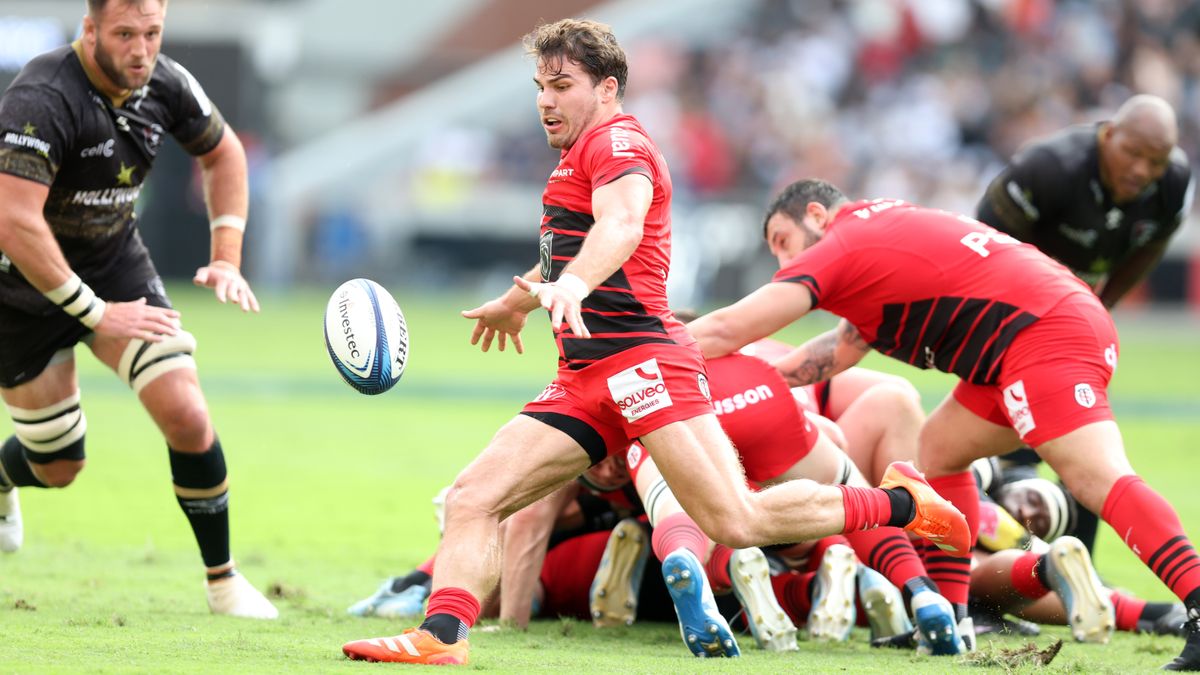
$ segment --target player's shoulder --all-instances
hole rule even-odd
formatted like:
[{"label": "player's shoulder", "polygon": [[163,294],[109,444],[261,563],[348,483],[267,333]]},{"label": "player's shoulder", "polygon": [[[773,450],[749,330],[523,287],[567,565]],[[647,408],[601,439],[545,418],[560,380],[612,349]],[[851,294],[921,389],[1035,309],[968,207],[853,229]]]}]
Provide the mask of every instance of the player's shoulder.
[{"label": "player's shoulder", "polygon": [[1032,141],[1020,149],[1014,159],[1018,162],[1026,164],[1035,163],[1046,169],[1058,168],[1066,172],[1090,166],[1096,156],[1098,139],[1098,126],[1093,124],[1071,126]]},{"label": "player's shoulder", "polygon": [[157,89],[164,89],[168,91],[180,91],[187,87],[194,78],[188,70],[178,62],[166,55],[160,53],[151,79],[151,86]]},{"label": "player's shoulder", "polygon": [[10,85],[9,92],[19,93],[21,92],[50,91],[60,94],[72,87],[70,83],[82,77],[83,73],[77,57],[71,45],[66,45],[38,55],[26,63]]},{"label": "player's shoulder", "polygon": [[590,130],[580,139],[580,145],[589,152],[603,151],[604,156],[610,151],[613,157],[631,156],[639,152],[650,151],[657,152],[656,146],[638,120],[631,115],[620,114]]},{"label": "player's shoulder", "polygon": [[1168,166],[1163,178],[1170,186],[1175,187],[1184,188],[1191,182],[1192,176],[1192,171],[1189,159],[1186,152],[1177,145],[1169,155]]}]

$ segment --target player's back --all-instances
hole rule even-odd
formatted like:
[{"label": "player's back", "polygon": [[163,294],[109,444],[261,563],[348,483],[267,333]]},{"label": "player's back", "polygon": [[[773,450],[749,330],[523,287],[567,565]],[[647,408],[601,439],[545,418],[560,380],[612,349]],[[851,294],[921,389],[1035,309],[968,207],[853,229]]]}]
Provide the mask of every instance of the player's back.
[{"label": "player's back", "polygon": [[936,368],[974,382],[991,382],[1002,354],[1017,332],[1034,322],[1070,294],[1082,293],[1092,297],[1089,289],[1065,268],[1037,250],[968,217],[891,200],[876,200],[849,204],[838,213],[824,238],[792,261],[775,278],[807,285],[817,306],[848,319],[876,350],[922,368]]}]

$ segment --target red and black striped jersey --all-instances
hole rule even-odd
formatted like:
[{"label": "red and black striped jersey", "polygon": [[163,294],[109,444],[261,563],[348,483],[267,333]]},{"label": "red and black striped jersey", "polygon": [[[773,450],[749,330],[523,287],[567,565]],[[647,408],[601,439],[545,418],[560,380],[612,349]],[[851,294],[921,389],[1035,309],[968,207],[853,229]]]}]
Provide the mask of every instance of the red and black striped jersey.
[{"label": "red and black striped jersey", "polygon": [[636,119],[628,115],[619,115],[583,134],[562,156],[543,193],[543,211],[540,240],[541,280],[556,281],[566,265],[575,258],[595,221],[592,211],[592,191],[629,174],[645,175],[653,185],[653,200],[644,222],[643,238],[634,252],[613,275],[599,285],[582,303],[582,316],[592,338],[579,340],[565,325],[554,328],[560,355],[559,368],[577,369],[635,346],[649,343],[693,344],[692,338],[669,311],[666,294],[671,245],[670,204],[673,189],[665,160]]},{"label": "red and black striped jersey", "polygon": [[1037,249],[966,216],[914,206],[898,200],[875,200],[853,203],[840,209],[820,241],[800,254],[776,274],[773,281],[801,283],[812,293],[813,305],[849,320],[875,350],[923,369],[934,368],[980,385],[996,382],[1004,354],[1015,336],[1072,293],[1084,294],[1099,304],[1086,284]]}]

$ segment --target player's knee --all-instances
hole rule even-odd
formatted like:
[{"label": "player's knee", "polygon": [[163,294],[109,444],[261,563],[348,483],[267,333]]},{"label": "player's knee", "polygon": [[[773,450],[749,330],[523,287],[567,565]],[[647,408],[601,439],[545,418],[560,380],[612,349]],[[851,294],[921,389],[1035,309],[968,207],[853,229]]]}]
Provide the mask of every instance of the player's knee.
[{"label": "player's knee", "polygon": [[160,427],[169,445],[178,452],[204,453],[212,444],[213,438],[208,411],[202,399],[195,397],[186,397],[170,405],[164,413],[160,413]]},{"label": "player's knee", "polygon": [[47,488],[64,488],[71,484],[77,476],[84,469],[85,460],[57,460],[46,464],[39,464],[31,463],[34,474]]},{"label": "player's knee", "polygon": [[185,368],[195,370],[196,366],[193,356],[196,346],[196,341],[193,335],[181,329],[174,335],[164,337],[160,342],[152,343],[137,339],[131,339],[120,357],[117,369],[118,376],[137,393],[159,377],[174,370]]},{"label": "player's knee", "polygon": [[22,449],[23,454],[38,480],[48,487],[64,487],[72,482],[84,465],[84,443],[87,421],[80,405],[79,390],[60,402],[42,408],[30,409],[7,406],[14,425],[14,434]]},{"label": "player's knee", "polygon": [[879,384],[871,388],[867,395],[871,396],[880,405],[887,408],[889,420],[901,419],[915,421],[918,425],[924,418],[924,413],[919,392],[910,382],[902,379]]},{"label": "player's knee", "polygon": [[473,519],[483,517],[496,516],[499,512],[500,506],[487,488],[485,483],[468,470],[458,477],[445,496],[445,518],[448,523],[463,519]]},{"label": "player's knee", "polygon": [[707,509],[691,515],[704,533],[715,542],[733,548],[745,548],[758,545],[763,542],[758,541],[753,527],[754,517],[748,508],[744,509],[733,503],[726,503],[717,508]]}]

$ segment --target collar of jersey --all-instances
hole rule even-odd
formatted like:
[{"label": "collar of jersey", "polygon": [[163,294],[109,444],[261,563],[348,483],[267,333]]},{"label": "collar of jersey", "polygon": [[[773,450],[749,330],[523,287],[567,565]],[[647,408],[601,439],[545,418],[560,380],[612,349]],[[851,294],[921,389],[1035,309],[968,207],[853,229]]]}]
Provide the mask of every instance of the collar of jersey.
[{"label": "collar of jersey", "polygon": [[[74,40],[71,45],[88,80],[97,91],[103,95],[107,96],[104,89],[101,85],[99,75],[95,73],[88,67],[87,62],[84,56],[82,42],[81,40]],[[119,107],[123,105],[133,93],[133,90],[125,90],[121,96],[115,98],[109,97],[113,107]]]}]

